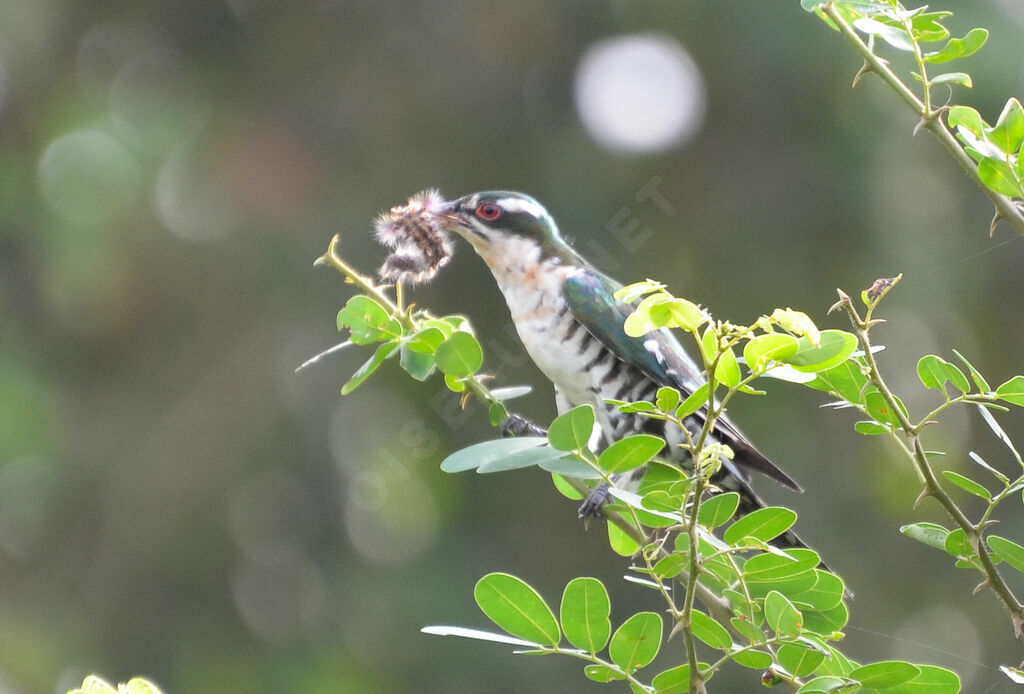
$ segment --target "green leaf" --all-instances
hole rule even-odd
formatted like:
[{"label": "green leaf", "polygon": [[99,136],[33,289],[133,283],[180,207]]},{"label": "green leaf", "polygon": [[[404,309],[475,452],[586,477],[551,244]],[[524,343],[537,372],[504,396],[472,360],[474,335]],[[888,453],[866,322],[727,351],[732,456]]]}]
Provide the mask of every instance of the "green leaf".
[{"label": "green leaf", "polygon": [[[761,629],[751,622],[750,618],[744,619],[737,617],[730,618],[730,623],[735,630],[742,636],[747,639],[753,644],[762,643],[767,639]],[[725,595],[733,602],[734,608],[737,603],[736,597]],[[725,591],[725,594],[734,593],[736,591]],[[741,602],[745,602],[745,596]]]},{"label": "green leaf", "polygon": [[[768,553],[759,554],[750,558],[743,567],[743,574],[749,582],[755,582],[776,581],[806,573],[810,573],[820,562],[820,556],[812,550],[800,548],[786,550],[787,557],[780,554]],[[812,579],[808,588],[814,585],[815,580],[812,573]]]},{"label": "green leaf", "polygon": [[381,364],[397,350],[399,346],[399,342],[386,342],[379,346],[372,357],[363,364],[343,386],[341,390],[341,395],[346,395],[352,392],[357,388],[379,368]]},{"label": "green leaf", "polygon": [[935,355],[924,355],[919,361],[917,365],[917,371],[922,384],[927,388],[937,389],[945,392],[945,384],[948,379],[946,372],[945,366],[947,362],[941,358]]},{"label": "green leaf", "polygon": [[475,444],[455,452],[444,459],[440,467],[443,472],[456,473],[476,468],[480,466],[498,461],[516,453],[542,446],[547,440],[543,437],[517,437],[498,439]]},{"label": "green leaf", "polygon": [[798,691],[797,694],[828,694],[849,688],[851,684],[849,679],[832,676],[821,676],[813,679],[804,684]]},{"label": "green leaf", "polygon": [[863,398],[862,393],[867,380],[857,361],[853,359],[848,359],[837,366],[817,374],[816,380],[806,384],[811,387],[832,392],[848,402],[859,404]]},{"label": "green leaf", "polygon": [[985,393],[989,392],[990,388],[987,382],[974,366],[961,354],[954,349],[953,352],[964,364],[968,369],[980,392]]},{"label": "green leaf", "polygon": [[91,675],[86,677],[78,691],[84,694],[117,694],[114,687],[102,679],[94,675]]},{"label": "green leaf", "polygon": [[950,128],[964,127],[975,135],[980,137],[986,125],[978,111],[968,106],[955,105],[950,108],[947,113],[947,122]]},{"label": "green leaf", "polygon": [[902,526],[899,531],[905,535],[935,549],[945,551],[945,543],[950,531],[943,526],[928,522],[920,522]]},{"label": "green leaf", "polygon": [[593,480],[602,478],[602,474],[591,465],[571,454],[566,454],[559,456],[547,456],[538,460],[536,464],[543,470],[569,477],[586,480]]},{"label": "green leaf", "polygon": [[134,677],[124,684],[119,686],[123,694],[161,694],[161,690],[154,684],[140,677]]},{"label": "green leaf", "polygon": [[[859,664],[846,657],[838,648],[826,645],[828,656],[817,672],[822,676],[845,677]],[[831,632],[827,632],[826,636],[831,639]],[[843,623],[845,626],[845,619]]]},{"label": "green leaf", "polygon": [[922,672],[918,667],[910,663],[902,661],[881,661],[856,668],[849,674],[850,678],[859,681],[864,689],[885,689],[908,682],[918,676]]},{"label": "green leaf", "polygon": [[945,470],[942,474],[952,483],[963,490],[971,494],[986,500],[991,500],[992,496],[990,492],[982,485],[964,476],[949,470]]},{"label": "green leaf", "polygon": [[429,353],[413,350],[409,342],[402,342],[400,350],[400,366],[416,380],[422,381],[426,380],[435,369],[435,363],[433,355]]},{"label": "green leaf", "polygon": [[996,390],[996,395],[1000,399],[1015,405],[1024,406],[1024,376],[1017,375],[999,386]]},{"label": "green leaf", "polygon": [[797,644],[783,644],[778,651],[779,664],[792,674],[798,677],[806,677],[815,671],[825,658],[826,654],[818,650],[813,650]]},{"label": "green leaf", "polygon": [[569,451],[586,449],[594,430],[595,416],[593,408],[589,405],[581,405],[566,412],[555,419],[549,427],[548,437],[551,445],[560,450]]},{"label": "green leaf", "polygon": [[1020,572],[1024,572],[1024,547],[1008,539],[995,535],[991,535],[986,538],[988,546],[996,555],[1012,567]]},{"label": "green leaf", "polygon": [[610,473],[617,473],[626,472],[637,468],[645,464],[658,454],[665,445],[665,441],[659,437],[647,434],[636,434],[615,442],[599,455],[598,462],[600,467]]},{"label": "green leaf", "polygon": [[854,424],[855,431],[864,435],[879,435],[887,433],[890,430],[886,426],[874,421],[859,421]]},{"label": "green leaf", "polygon": [[726,348],[720,352],[718,362],[715,369],[715,377],[717,381],[728,387],[737,387],[742,379],[742,376],[739,365],[734,353],[731,348]]},{"label": "green leaf", "polygon": [[680,392],[674,388],[664,386],[658,389],[656,399],[657,408],[665,412],[670,412],[677,407],[680,401]]},{"label": "green leaf", "polygon": [[[669,302],[663,305],[665,310],[669,312],[671,319],[669,324],[691,333],[708,320],[708,314],[694,303],[682,298],[674,298]],[[656,314],[661,307],[655,307],[651,314]]]},{"label": "green leaf", "polygon": [[433,354],[446,338],[445,334],[437,327],[431,326],[422,328],[408,339],[407,343],[410,349],[417,352]]},{"label": "green leaf", "polygon": [[688,566],[688,557],[684,554],[673,553],[660,559],[653,567],[653,572],[655,576],[661,579],[673,578],[681,573]]},{"label": "green leaf", "polygon": [[1009,485],[1010,481],[1008,477],[988,464],[983,458],[973,451],[969,451],[968,454],[972,461],[980,467],[998,479],[1005,485]]},{"label": "green leaf", "polygon": [[939,357],[935,355],[925,355],[918,360],[917,371],[920,379],[924,387],[944,390],[944,385],[946,381],[945,373],[942,364],[943,360]]},{"label": "green leaf", "polygon": [[941,84],[956,84],[968,88],[972,88],[973,84],[971,76],[967,73],[961,72],[951,72],[933,76],[929,80],[929,84],[933,86]]},{"label": "green leaf", "polygon": [[982,47],[988,38],[989,32],[982,28],[973,28],[962,38],[951,38],[941,50],[931,53],[926,53],[923,57],[926,62],[937,63],[942,63],[972,55]]},{"label": "green leaf", "polygon": [[608,523],[606,524],[610,548],[621,556],[628,557],[633,556],[639,549],[639,544],[614,523]]},{"label": "green leaf", "polygon": [[497,625],[511,635],[552,647],[557,645],[561,637],[559,627],[554,614],[536,590],[517,577],[504,573],[491,573],[480,579],[474,589],[475,600],[482,611]]},{"label": "green leaf", "polygon": [[815,568],[814,572],[816,580],[813,586],[807,591],[789,594],[792,599],[807,606],[816,611],[826,611],[832,609],[842,602],[845,591],[845,586],[841,578],[827,571]]},{"label": "green leaf", "polygon": [[584,673],[587,678],[597,682],[604,683],[625,679],[625,676],[617,670],[606,665],[598,664],[588,664],[584,669]]},{"label": "green leaf", "polygon": [[959,368],[953,364],[944,361],[942,367],[945,373],[946,378],[959,390],[963,393],[968,393],[971,389],[967,378]]},{"label": "green leaf", "polygon": [[1006,666],[1000,665],[999,668],[1010,680],[1016,684],[1024,684],[1024,670],[1013,668]]},{"label": "green leaf", "polygon": [[817,581],[817,577],[808,563],[795,563],[782,557],[778,557],[783,561],[770,562],[766,560],[759,560],[750,568],[753,573],[745,578],[749,594],[755,599],[765,597],[771,590],[776,590],[788,596],[798,596],[812,590]]},{"label": "green leaf", "polygon": [[663,627],[661,615],[653,612],[640,612],[627,619],[615,632],[611,639],[608,651],[611,660],[625,671],[630,673],[649,664],[656,656],[660,649]]},{"label": "green leaf", "polygon": [[978,165],[978,174],[985,185],[996,192],[1011,197],[1020,197],[1022,193],[1008,164],[1004,161],[990,157],[985,157]]},{"label": "green leaf", "polygon": [[994,127],[986,132],[988,140],[994,144],[1003,152],[1009,155],[1018,151],[1024,141],[1024,108],[1016,98],[1011,97],[1005,105]]},{"label": "green leaf", "polygon": [[345,328],[350,329],[352,342],[362,345],[374,343],[401,335],[401,329],[399,325],[397,335],[394,334],[395,326],[388,326],[391,319],[387,310],[372,298],[364,295],[357,295],[350,298],[343,309],[338,313],[337,324],[339,331]]},{"label": "green leaf", "polygon": [[772,591],[765,597],[764,610],[766,620],[771,628],[779,635],[796,636],[802,628],[803,617],[799,610],[783,595],[777,591]]},{"label": "green leaf", "polygon": [[[866,393],[864,402],[869,414],[878,422],[884,424],[890,424],[896,427],[900,427],[900,420],[898,415],[881,393],[876,390],[873,390]],[[906,414],[906,409],[895,395],[893,396],[896,400],[897,406]]]},{"label": "green leaf", "polygon": [[941,20],[953,14],[950,12],[922,12],[923,8],[919,8],[913,11],[917,13],[913,15],[911,22],[914,38],[919,42],[930,42],[939,41],[948,38],[950,32],[941,24]]},{"label": "green leaf", "polygon": [[970,557],[975,555],[976,551],[968,539],[964,530],[960,528],[956,528],[947,535],[944,545],[944,549],[953,556],[958,557]]},{"label": "green leaf", "polygon": [[770,361],[784,361],[796,353],[799,345],[798,340],[790,335],[780,333],[771,333],[758,336],[748,341],[744,347],[743,354],[749,368],[753,371],[763,370]]},{"label": "green leaf", "polygon": [[739,504],[739,494],[735,492],[728,492],[719,494],[703,502],[698,512],[698,521],[709,529],[713,529],[729,521],[734,515]]},{"label": "green leaf", "polygon": [[[651,683],[657,694],[688,694],[690,691],[690,664],[685,664],[664,671],[655,676]],[[701,664],[702,668],[706,664]]]},{"label": "green leaf", "polygon": [[725,531],[724,540],[730,544],[737,544],[745,538],[750,537],[764,541],[768,541],[782,534],[794,524],[798,515],[792,510],[781,507],[768,507],[757,510],[742,517],[735,522]]},{"label": "green leaf", "polygon": [[844,628],[849,619],[849,612],[846,604],[842,602],[834,608],[824,611],[813,611],[804,613],[804,632],[808,631],[825,636],[829,635]]},{"label": "green leaf", "polygon": [[709,616],[697,610],[693,610],[691,614],[691,624],[692,632],[695,637],[714,649],[729,650],[733,645],[731,636],[725,627]]},{"label": "green leaf", "polygon": [[885,694],[958,694],[960,690],[960,680],[956,673],[947,669],[936,666],[926,665],[915,665],[920,673],[910,681],[884,689]]},{"label": "green leaf", "polygon": [[[509,416],[508,410],[501,401],[495,400],[490,403],[488,407],[488,418],[491,425],[498,428]],[[495,396],[493,392],[491,396]]]},{"label": "green leaf", "polygon": [[476,338],[468,332],[456,331],[437,348],[435,357],[437,365],[445,374],[457,378],[470,376],[480,369],[483,363],[483,352]]},{"label": "green leaf", "polygon": [[557,491],[567,498],[574,501],[579,501],[583,499],[584,495],[573,487],[563,475],[556,473],[551,473],[552,481]]},{"label": "green leaf", "polygon": [[675,415],[678,419],[682,420],[704,407],[708,404],[708,391],[710,386],[708,383],[704,383],[685,399],[676,411]]},{"label": "green leaf", "polygon": [[560,609],[560,618],[563,631],[569,642],[575,647],[590,653],[595,653],[604,649],[610,637],[611,632],[609,596],[603,583],[597,579],[588,577],[580,577],[572,580],[565,586]]},{"label": "green leaf", "polygon": [[825,371],[840,364],[850,357],[857,347],[857,338],[853,334],[843,331],[831,329],[820,332],[820,343],[816,346],[806,337],[801,337],[798,341],[798,349],[794,354],[783,360],[798,370],[809,373]]},{"label": "green leaf", "polygon": [[644,281],[632,283],[618,290],[614,294],[614,298],[625,303],[631,304],[646,295],[656,292],[664,293],[665,285],[661,283],[649,279]]},{"label": "green leaf", "polygon": [[[569,454],[546,445],[542,445],[511,453],[503,458],[482,463],[477,466],[477,472],[483,474],[501,472],[536,466],[546,469],[550,467],[549,463],[565,459]],[[596,478],[600,476],[588,466],[588,470],[592,472],[589,478]]]},{"label": "green leaf", "polygon": [[737,664],[752,669],[764,669],[770,667],[774,660],[771,654],[767,652],[754,649],[735,653],[732,657]]},{"label": "green leaf", "polygon": [[891,46],[899,50],[913,52],[914,44],[904,28],[886,24],[868,17],[862,17],[853,22],[854,27],[864,33],[878,36]]}]

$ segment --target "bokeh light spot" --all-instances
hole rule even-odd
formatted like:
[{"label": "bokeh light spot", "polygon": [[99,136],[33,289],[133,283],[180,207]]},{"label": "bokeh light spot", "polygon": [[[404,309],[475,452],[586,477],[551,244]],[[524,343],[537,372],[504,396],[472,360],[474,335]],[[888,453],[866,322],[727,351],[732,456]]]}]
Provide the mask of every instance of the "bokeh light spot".
[{"label": "bokeh light spot", "polygon": [[575,82],[575,99],[578,112],[587,131],[599,144],[612,151],[628,153],[646,153],[659,151],[684,142],[696,134],[703,120],[706,100],[704,84],[698,67],[683,47],[670,36],[659,34],[637,34],[609,39],[596,43],[585,52],[577,68]]},{"label": "bokeh light spot", "polygon": [[410,468],[403,466],[400,460],[394,458],[387,461],[372,463],[365,469],[354,474],[348,481],[347,492],[343,510],[344,523],[350,540],[361,556],[373,564],[384,566],[399,566],[412,561],[425,552],[436,540],[440,523],[438,504],[432,491]]},{"label": "bokeh light spot", "polygon": [[151,152],[164,152],[186,143],[201,130],[207,115],[206,100],[186,69],[173,51],[159,49],[150,51],[127,61],[117,74],[111,87],[110,108],[112,119],[136,147]]},{"label": "bokeh light spot", "polygon": [[167,158],[159,172],[156,184],[156,206],[159,219],[167,229],[182,239],[193,241],[211,241],[220,239],[228,235],[238,223],[238,213],[236,204],[226,189],[194,160],[182,152],[176,152]]},{"label": "bokeh light spot", "polygon": [[169,50],[163,39],[148,25],[122,20],[112,20],[95,25],[86,32],[79,45],[75,63],[76,77],[83,90],[103,102],[107,101],[112,84],[127,63],[144,54],[156,50]]},{"label": "bokeh light spot", "polygon": [[50,143],[39,160],[38,169],[39,184],[43,196],[53,210],[68,221],[85,224],[103,222],[127,206],[136,195],[138,174],[134,159],[122,144],[109,134],[97,129],[83,129],[59,137]]},{"label": "bokeh light spot", "polygon": [[323,628],[327,620],[329,599],[327,587],[319,570],[308,560],[282,563],[243,562],[232,574],[231,592],[236,607],[247,627],[257,636],[270,643],[285,643],[314,636]]}]

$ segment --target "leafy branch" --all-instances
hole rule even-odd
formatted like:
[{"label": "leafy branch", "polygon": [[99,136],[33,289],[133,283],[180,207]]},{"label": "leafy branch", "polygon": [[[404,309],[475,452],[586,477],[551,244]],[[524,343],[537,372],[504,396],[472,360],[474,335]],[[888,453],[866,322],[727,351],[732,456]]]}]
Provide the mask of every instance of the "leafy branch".
[{"label": "leafy branch", "polygon": [[[907,10],[896,0],[836,0],[829,2],[802,0],[802,7],[815,13],[850,42],[865,61],[854,79],[855,86],[865,74],[874,73],[897,94],[920,119],[916,130],[923,128],[934,136],[974,183],[988,196],[996,210],[989,229],[991,234],[1000,220],[1005,220],[1024,236],[1024,160],[1021,149],[1024,144],[1024,109],[1016,98],[1009,98],[995,125],[989,125],[974,108],[960,105],[935,106],[934,87],[973,86],[969,73],[949,72],[929,77],[928,67],[967,57],[981,49],[988,37],[987,29],[975,28],[961,38],[952,38],[943,21],[953,13],[944,11],[931,11],[925,6]],[[917,71],[910,74],[920,85],[920,95],[892,69],[888,60],[876,52],[876,38],[897,51],[910,53]],[[925,45],[943,42],[940,48],[929,50]],[[946,122],[940,117],[945,112]]]},{"label": "leafy branch", "polygon": [[[870,330],[883,321],[874,317],[874,312],[881,301],[898,281],[899,277],[875,284],[881,289],[863,294],[866,311],[862,317],[850,297],[840,290],[840,301],[833,307],[842,309],[850,320],[863,351],[860,366],[866,379],[856,398],[852,400],[833,390],[872,419],[862,433],[884,433],[894,440],[913,466],[923,484],[920,499],[934,497],[946,511],[960,530],[956,535],[934,524],[918,524],[902,528],[903,532],[936,547],[941,539],[941,548],[950,551],[983,574],[984,579],[975,592],[987,586],[992,589],[1010,614],[1015,635],[1020,639],[1024,625],[1024,606],[1015,595],[997,568],[997,563],[1004,560],[1019,570],[1024,570],[1024,548],[1005,538],[992,536],[987,547],[984,536],[997,505],[1011,494],[1024,488],[1024,473],[1014,481],[986,464],[982,466],[1004,485],[1004,489],[994,496],[984,485],[948,469],[944,474],[947,480],[962,490],[988,501],[980,521],[972,522],[939,481],[922,440],[922,431],[935,423],[935,417],[951,406],[972,403],[977,405],[986,419],[1010,448],[1017,462],[1024,467],[1020,456],[985,408],[1005,409],[999,401],[1024,406],[1024,377],[1014,377],[993,391],[978,371],[961,356],[979,391],[973,392],[967,378],[959,368],[935,355],[923,356],[918,364],[918,374],[925,387],[941,390],[945,401],[918,421],[913,421],[903,403],[891,390],[883,376],[873,353]],[[959,395],[949,396],[947,384],[959,391]]]},{"label": "leafy branch", "polygon": [[[655,591],[672,622],[668,637],[682,633],[682,663],[645,679],[639,674],[662,649],[664,622],[657,612],[634,613],[612,632],[607,590],[596,578],[578,577],[567,584],[558,618],[531,586],[513,575],[498,573],[481,578],[474,593],[479,607],[505,634],[447,626],[426,627],[425,632],[509,643],[526,649],[517,652],[563,655],[583,660],[585,677],[601,682],[625,681],[635,693],[705,692],[715,674],[730,663],[764,672],[761,679],[804,693],[889,688],[895,694],[905,685],[918,694],[953,694],[960,689],[956,674],[943,668],[893,661],[861,665],[843,654],[836,645],[849,618],[843,580],[825,569],[817,552],[804,548],[781,550],[770,544],[796,523],[796,513],[781,507],[762,508],[735,519],[741,497],[715,486],[716,474],[733,453],[714,439],[714,426],[736,394],[764,394],[753,387],[755,379],[770,375],[804,383],[849,364],[858,341],[855,335],[836,330],[819,330],[803,312],[779,309],[748,326],[713,320],[706,310],[667,293],[661,284],[648,282],[626,287],[618,297],[637,306],[623,328],[636,336],[658,328],[680,328],[696,342],[709,381],[689,395],[663,386],[652,401],[614,402],[623,412],[675,423],[684,434],[683,446],[695,462],[690,472],[657,460],[667,442],[648,433],[629,436],[596,453],[588,447],[597,416],[590,406],[575,407],[552,421],[546,436],[495,439],[455,452],[442,462],[442,471],[496,472],[534,466],[549,472],[558,490],[572,498],[583,499],[594,481],[609,481],[644,464],[651,466],[637,493],[611,488],[615,502],[604,507],[612,550],[634,558],[627,580]],[[396,353],[402,368],[421,381],[440,370],[449,389],[487,405],[493,423],[506,412],[503,389],[490,391],[481,372],[484,355],[463,316],[436,316],[403,303],[340,258],[336,239],[319,263],[333,267],[361,290],[338,314],[339,328],[350,332],[353,344],[378,345],[373,356],[342,389],[348,393]],[[704,410],[700,429],[692,429],[693,415]],[[680,597],[671,589],[674,582],[685,589]]]}]

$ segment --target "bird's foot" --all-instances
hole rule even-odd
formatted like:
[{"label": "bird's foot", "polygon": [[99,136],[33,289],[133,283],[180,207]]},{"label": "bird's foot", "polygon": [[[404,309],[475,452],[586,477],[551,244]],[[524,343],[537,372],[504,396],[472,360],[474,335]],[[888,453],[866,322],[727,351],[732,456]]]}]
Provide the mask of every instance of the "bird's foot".
[{"label": "bird's foot", "polygon": [[537,425],[525,417],[517,413],[513,413],[505,418],[499,426],[502,437],[543,436],[547,436],[547,430]]},{"label": "bird's foot", "polygon": [[589,493],[578,511],[578,517],[583,520],[586,526],[591,521],[602,516],[602,510],[609,498],[609,484],[605,481]]}]

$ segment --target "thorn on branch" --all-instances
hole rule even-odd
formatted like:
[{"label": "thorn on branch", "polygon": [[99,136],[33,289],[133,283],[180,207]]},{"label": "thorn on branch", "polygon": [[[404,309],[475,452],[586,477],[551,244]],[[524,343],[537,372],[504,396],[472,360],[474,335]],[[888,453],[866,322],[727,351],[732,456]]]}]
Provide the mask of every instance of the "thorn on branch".
[{"label": "thorn on branch", "polygon": [[924,488],[918,496],[915,501],[913,505],[913,509],[917,509],[918,506],[924,499],[935,496],[933,492],[927,488]]},{"label": "thorn on branch", "polygon": [[875,71],[873,67],[866,61],[865,61],[854,76],[851,86],[851,88],[856,88],[862,77],[865,75]]},{"label": "thorn on branch", "polygon": [[1005,218],[1001,212],[997,208],[995,213],[990,223],[989,232],[990,239],[994,236],[994,232],[1000,221],[1004,220]]},{"label": "thorn on branch", "polygon": [[992,585],[988,577],[987,577],[977,585],[972,591],[972,595],[976,595],[980,592],[987,587]]},{"label": "thorn on branch", "polygon": [[836,291],[840,298],[839,300],[828,309],[827,313],[830,314],[834,311],[840,310],[846,305],[851,305],[851,298],[841,289],[837,288]]}]

